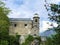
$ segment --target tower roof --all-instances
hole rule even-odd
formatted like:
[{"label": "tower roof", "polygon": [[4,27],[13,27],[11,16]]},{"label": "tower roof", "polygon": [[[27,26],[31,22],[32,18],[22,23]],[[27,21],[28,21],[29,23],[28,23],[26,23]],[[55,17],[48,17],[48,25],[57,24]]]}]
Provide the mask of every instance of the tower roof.
[{"label": "tower roof", "polygon": [[34,17],[39,17],[37,13],[36,14],[35,12]]}]

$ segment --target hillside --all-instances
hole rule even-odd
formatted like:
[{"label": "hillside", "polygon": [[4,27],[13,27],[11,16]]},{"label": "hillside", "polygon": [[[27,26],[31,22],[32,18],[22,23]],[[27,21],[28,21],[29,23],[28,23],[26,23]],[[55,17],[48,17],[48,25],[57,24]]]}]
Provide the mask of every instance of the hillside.
[{"label": "hillside", "polygon": [[46,31],[40,34],[40,36],[47,36],[48,37],[57,33],[53,30],[51,28],[50,30],[46,30]]}]

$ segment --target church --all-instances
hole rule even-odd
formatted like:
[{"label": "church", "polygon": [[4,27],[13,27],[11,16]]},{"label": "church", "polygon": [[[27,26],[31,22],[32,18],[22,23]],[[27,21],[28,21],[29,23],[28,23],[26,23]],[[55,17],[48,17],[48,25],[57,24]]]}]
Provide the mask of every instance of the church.
[{"label": "church", "polygon": [[25,36],[26,35],[39,36],[39,17],[37,13],[35,13],[33,17],[33,21],[31,18],[10,18],[11,25],[10,26],[9,31],[9,35],[15,35],[16,34]]}]

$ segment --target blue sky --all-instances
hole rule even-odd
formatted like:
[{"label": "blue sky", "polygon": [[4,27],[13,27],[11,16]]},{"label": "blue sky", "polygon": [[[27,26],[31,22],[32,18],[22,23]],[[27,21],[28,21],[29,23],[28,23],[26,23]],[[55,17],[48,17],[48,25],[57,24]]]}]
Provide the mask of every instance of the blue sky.
[{"label": "blue sky", "polygon": [[[49,21],[48,17],[47,13],[48,14],[44,6],[45,3],[44,0],[4,0],[5,4],[6,2],[6,7],[8,7],[12,10],[9,15],[8,17],[13,18],[32,18],[34,15],[34,13],[38,13],[40,18],[40,32],[42,32],[48,29],[48,27],[52,27],[50,26],[49,26],[52,22]],[[58,0],[49,0],[51,1],[48,0],[48,2],[53,3],[58,3],[60,1]],[[55,22],[54,25],[57,25]],[[46,23],[49,22],[49,24]]]}]

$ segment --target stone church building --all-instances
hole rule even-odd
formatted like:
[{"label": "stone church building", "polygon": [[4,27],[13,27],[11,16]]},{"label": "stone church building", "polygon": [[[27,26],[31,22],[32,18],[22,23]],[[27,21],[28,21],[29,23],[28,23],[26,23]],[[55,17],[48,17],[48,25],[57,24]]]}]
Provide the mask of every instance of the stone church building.
[{"label": "stone church building", "polygon": [[34,15],[33,20],[30,18],[10,18],[11,26],[10,24],[9,33],[11,35],[15,35],[16,34],[25,36],[23,35],[29,35],[29,34],[33,36],[39,36],[39,17],[37,13],[35,14]]}]

